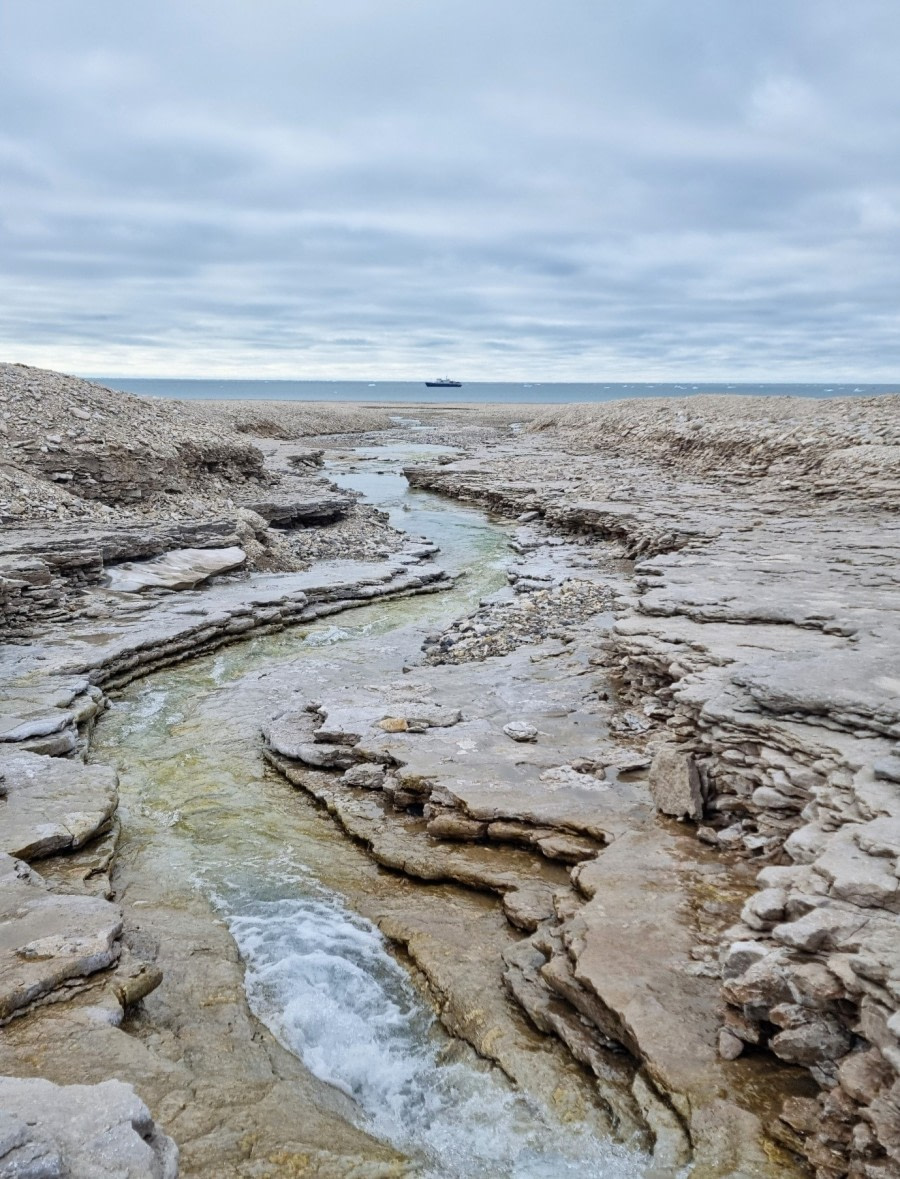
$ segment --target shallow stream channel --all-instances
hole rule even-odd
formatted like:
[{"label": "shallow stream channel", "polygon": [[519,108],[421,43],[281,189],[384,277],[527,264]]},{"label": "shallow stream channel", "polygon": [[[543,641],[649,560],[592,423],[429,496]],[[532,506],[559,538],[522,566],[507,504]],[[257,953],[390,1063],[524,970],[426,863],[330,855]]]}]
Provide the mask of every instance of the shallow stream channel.
[{"label": "shallow stream channel", "polygon": [[[450,885],[421,885],[379,868],[315,802],[264,767],[259,728],[295,694],[314,697],[317,672],[325,667],[373,682],[402,671],[404,653],[415,654],[424,634],[466,612],[506,583],[507,528],[474,509],[408,488],[400,465],[436,449],[410,446],[359,451],[330,464],[329,476],[389,512],[395,526],[440,545],[439,563],[462,576],[448,591],[362,607],[309,626],[249,640],[138,681],[120,694],[95,731],[91,757],[120,770],[122,835],[116,884],[120,897],[137,912],[167,903],[172,912],[203,904],[226,924],[244,962],[246,994],[253,1013],[308,1071],[346,1096],[347,1120],[409,1159],[408,1175],[460,1177],[638,1176],[644,1172],[645,1157],[606,1136],[600,1114],[563,1097],[555,1104],[519,1087],[442,1028],[416,969],[386,940],[376,923],[411,921],[437,928],[448,913],[472,926],[506,927],[494,898]],[[560,1049],[559,1092],[590,1092],[591,1083]]]}]

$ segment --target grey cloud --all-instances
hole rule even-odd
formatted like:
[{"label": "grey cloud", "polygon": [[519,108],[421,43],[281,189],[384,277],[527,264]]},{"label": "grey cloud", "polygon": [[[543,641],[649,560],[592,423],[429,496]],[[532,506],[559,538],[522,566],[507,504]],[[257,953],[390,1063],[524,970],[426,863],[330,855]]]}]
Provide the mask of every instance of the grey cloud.
[{"label": "grey cloud", "polygon": [[464,376],[548,379],[892,379],[900,369],[900,346],[893,322],[900,223],[900,89],[894,59],[900,11],[892,0],[762,0],[750,6],[719,0],[637,0],[627,6],[572,0],[345,1],[329,5],[282,0],[158,0],[125,6],[105,0],[7,0],[0,12],[0,351],[6,357],[87,372],[190,375],[420,376],[424,353]]}]

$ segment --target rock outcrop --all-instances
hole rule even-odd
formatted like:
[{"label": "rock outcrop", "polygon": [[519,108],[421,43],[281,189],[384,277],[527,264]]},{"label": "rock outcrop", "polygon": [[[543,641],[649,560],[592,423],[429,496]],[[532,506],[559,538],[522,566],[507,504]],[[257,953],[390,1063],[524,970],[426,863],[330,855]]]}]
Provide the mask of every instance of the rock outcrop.
[{"label": "rock outcrop", "polygon": [[[701,841],[757,875],[737,919],[716,932],[724,1015],[716,1041],[720,1055],[806,1070],[819,1092],[790,1097],[769,1124],[775,1137],[810,1160],[820,1178],[892,1175],[900,1165],[900,1008],[897,750],[900,737],[900,697],[896,570],[900,565],[897,397],[838,403],[701,398],[552,410],[531,427],[545,432],[544,444],[408,471],[413,484],[480,501],[509,515],[534,512],[551,524],[606,543],[636,562],[602,657],[620,699],[665,738],[654,759],[650,785],[659,811],[694,821]],[[602,927],[588,924],[591,901],[565,935],[585,978],[590,961],[605,965]],[[578,879],[602,878],[607,850]]]}]

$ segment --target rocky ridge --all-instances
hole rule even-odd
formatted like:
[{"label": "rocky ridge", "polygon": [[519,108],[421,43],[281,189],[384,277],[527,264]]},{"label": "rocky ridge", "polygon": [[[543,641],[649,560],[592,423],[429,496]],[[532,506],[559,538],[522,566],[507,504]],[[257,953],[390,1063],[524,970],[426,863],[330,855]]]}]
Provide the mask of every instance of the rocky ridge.
[{"label": "rocky ridge", "polygon": [[[773,1058],[806,1070],[820,1091],[787,1099],[769,1131],[808,1159],[820,1178],[893,1175],[900,1161],[900,1021],[897,747],[900,730],[897,666],[898,471],[893,455],[899,398],[842,407],[826,401],[804,407],[803,426],[789,420],[794,406],[774,405],[761,423],[756,405],[732,398],[721,416],[718,403],[703,398],[646,407],[645,402],[554,411],[542,425],[562,429],[529,452],[528,446],[407,472],[413,484],[481,502],[506,513],[537,512],[546,522],[608,543],[634,562],[634,576],[604,644],[603,664],[622,702],[647,717],[661,741],[648,784],[660,811],[694,821],[700,842],[753,868],[757,882],[735,921],[715,934],[724,1017],[716,1040],[722,1059]],[[601,998],[609,995],[602,912],[605,891],[622,892],[608,849],[578,873],[592,899],[560,931],[579,980]],[[613,846],[623,853],[634,834]],[[585,423],[597,429],[585,442]]]}]

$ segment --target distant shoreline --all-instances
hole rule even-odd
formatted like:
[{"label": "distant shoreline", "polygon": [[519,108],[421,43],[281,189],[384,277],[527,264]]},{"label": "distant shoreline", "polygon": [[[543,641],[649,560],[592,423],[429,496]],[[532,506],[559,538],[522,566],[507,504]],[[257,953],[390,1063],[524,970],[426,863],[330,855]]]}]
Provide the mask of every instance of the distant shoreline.
[{"label": "distant shoreline", "polygon": [[423,381],[323,381],[186,379],[107,377],[90,377],[92,381],[113,389],[145,396],[202,401],[274,401],[353,403],[388,406],[423,405],[463,408],[467,406],[490,404],[554,405],[572,403],[602,403],[629,399],[670,398],[704,395],[801,397],[817,400],[879,396],[900,393],[900,380],[895,384],[875,383],[767,383],[525,382],[466,382],[448,398],[445,390],[427,388]]}]

